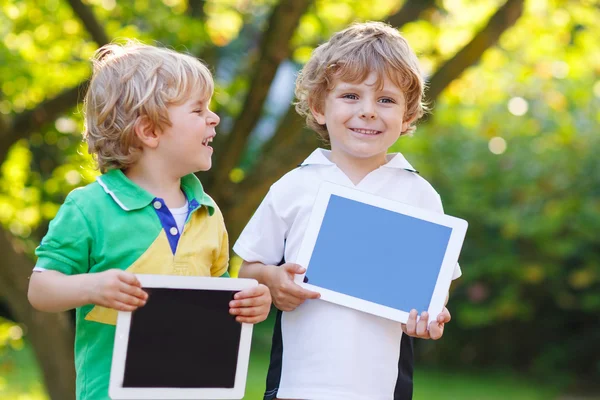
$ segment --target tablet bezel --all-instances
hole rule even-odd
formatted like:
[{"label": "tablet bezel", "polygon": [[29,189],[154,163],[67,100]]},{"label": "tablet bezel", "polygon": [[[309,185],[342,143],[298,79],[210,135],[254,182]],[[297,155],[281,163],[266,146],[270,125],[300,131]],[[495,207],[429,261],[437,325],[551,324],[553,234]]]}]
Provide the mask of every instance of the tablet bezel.
[{"label": "tablet bezel", "polygon": [[[117,321],[109,388],[109,395],[114,400],[145,399],[151,400],[162,399],[242,399],[245,391],[249,360],[253,325],[248,323],[242,323],[234,388],[139,388],[123,387],[126,357],[129,339],[129,331],[131,323],[132,312],[119,312]],[[154,288],[239,291],[256,286],[258,282],[252,279],[176,276],[135,274],[143,288]]]},{"label": "tablet bezel", "polygon": [[451,232],[447,247],[427,311],[429,315],[433,317],[430,322],[443,310],[450,285],[466,233],[468,225],[467,221],[441,213],[437,213],[385,198],[355,189],[330,182],[322,182],[316,197],[306,230],[297,258],[296,263],[306,268],[306,273],[296,276],[295,282],[309,290],[321,293],[320,299],[403,323],[407,322],[410,310],[404,311],[304,282],[304,276],[308,273],[310,278],[310,262],[331,196],[334,195],[391,211],[450,228]]}]

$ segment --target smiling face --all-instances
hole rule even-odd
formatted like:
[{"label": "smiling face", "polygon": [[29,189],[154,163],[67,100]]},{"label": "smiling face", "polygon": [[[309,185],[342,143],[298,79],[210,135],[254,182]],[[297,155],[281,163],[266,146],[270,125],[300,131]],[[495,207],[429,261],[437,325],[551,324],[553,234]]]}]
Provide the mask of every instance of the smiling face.
[{"label": "smiling face", "polygon": [[364,81],[357,83],[338,81],[325,97],[321,110],[311,109],[313,115],[318,123],[326,126],[331,144],[332,161],[339,162],[346,164],[358,161],[363,164],[368,163],[381,165],[385,163],[387,151],[396,141],[402,133],[408,129],[410,121],[404,121],[405,108],[405,100],[403,92],[386,77],[382,78],[382,84],[378,85],[378,76],[372,71]]},{"label": "smiling face", "polygon": [[212,158],[213,149],[210,145],[216,133],[215,128],[220,122],[218,115],[208,109],[211,98],[206,98],[201,92],[194,93],[181,104],[168,106],[168,115],[171,125],[165,128],[160,135],[158,150],[176,175],[183,176],[193,172],[210,170],[212,164]]}]

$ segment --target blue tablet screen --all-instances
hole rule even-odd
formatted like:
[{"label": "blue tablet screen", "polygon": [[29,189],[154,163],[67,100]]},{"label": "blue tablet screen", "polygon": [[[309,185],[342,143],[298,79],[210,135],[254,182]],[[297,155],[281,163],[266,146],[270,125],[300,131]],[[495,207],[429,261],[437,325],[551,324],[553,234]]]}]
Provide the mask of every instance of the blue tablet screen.
[{"label": "blue tablet screen", "polygon": [[331,195],[309,264],[307,275],[311,284],[365,300],[408,312],[413,308],[421,312],[428,308],[451,234],[451,228],[335,195]]}]

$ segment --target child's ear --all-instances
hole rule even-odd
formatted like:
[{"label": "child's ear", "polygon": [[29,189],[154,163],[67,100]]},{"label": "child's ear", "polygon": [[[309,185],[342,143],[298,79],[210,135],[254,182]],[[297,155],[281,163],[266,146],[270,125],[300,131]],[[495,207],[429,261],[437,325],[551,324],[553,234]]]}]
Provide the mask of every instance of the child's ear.
[{"label": "child's ear", "polygon": [[411,121],[403,121],[402,126],[402,132],[400,133],[405,133],[409,128]]},{"label": "child's ear", "polygon": [[134,126],[134,131],[136,136],[143,146],[151,148],[157,148],[159,141],[159,136],[155,129],[154,124],[145,116],[139,117]]},{"label": "child's ear", "polygon": [[402,126],[402,134],[406,133],[407,131],[410,127],[412,123],[416,120],[416,116],[414,116],[408,120],[403,121]]},{"label": "child's ear", "polygon": [[322,107],[316,107],[314,103],[310,102],[309,103],[309,107],[312,114],[316,121],[321,125],[325,125],[325,121],[326,122],[324,113],[319,109]]}]

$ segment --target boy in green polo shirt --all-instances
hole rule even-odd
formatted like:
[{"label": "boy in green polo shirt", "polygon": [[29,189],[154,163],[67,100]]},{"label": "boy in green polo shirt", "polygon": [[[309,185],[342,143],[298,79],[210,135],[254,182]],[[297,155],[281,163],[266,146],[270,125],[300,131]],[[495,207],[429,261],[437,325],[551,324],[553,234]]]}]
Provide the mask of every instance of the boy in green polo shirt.
[{"label": "boy in green polo shirt", "polygon": [[[90,153],[94,155],[102,175],[93,183],[69,193],[36,252],[38,259],[29,287],[29,300],[34,307],[42,311],[57,312],[76,308],[75,360],[77,375],[77,400],[107,400],[117,310],[132,311],[145,304],[147,297],[135,275],[141,273],[193,276],[228,276],[229,245],[222,214],[193,173],[210,169],[213,150],[210,145],[220,118],[208,109],[214,86],[210,71],[196,58],[166,49],[134,43],[123,45],[110,44],[99,49],[93,58],[93,75],[85,100],[85,135]],[[230,305],[230,311],[239,322],[258,323],[267,317],[271,301],[268,289],[263,285],[237,293]]]}]

